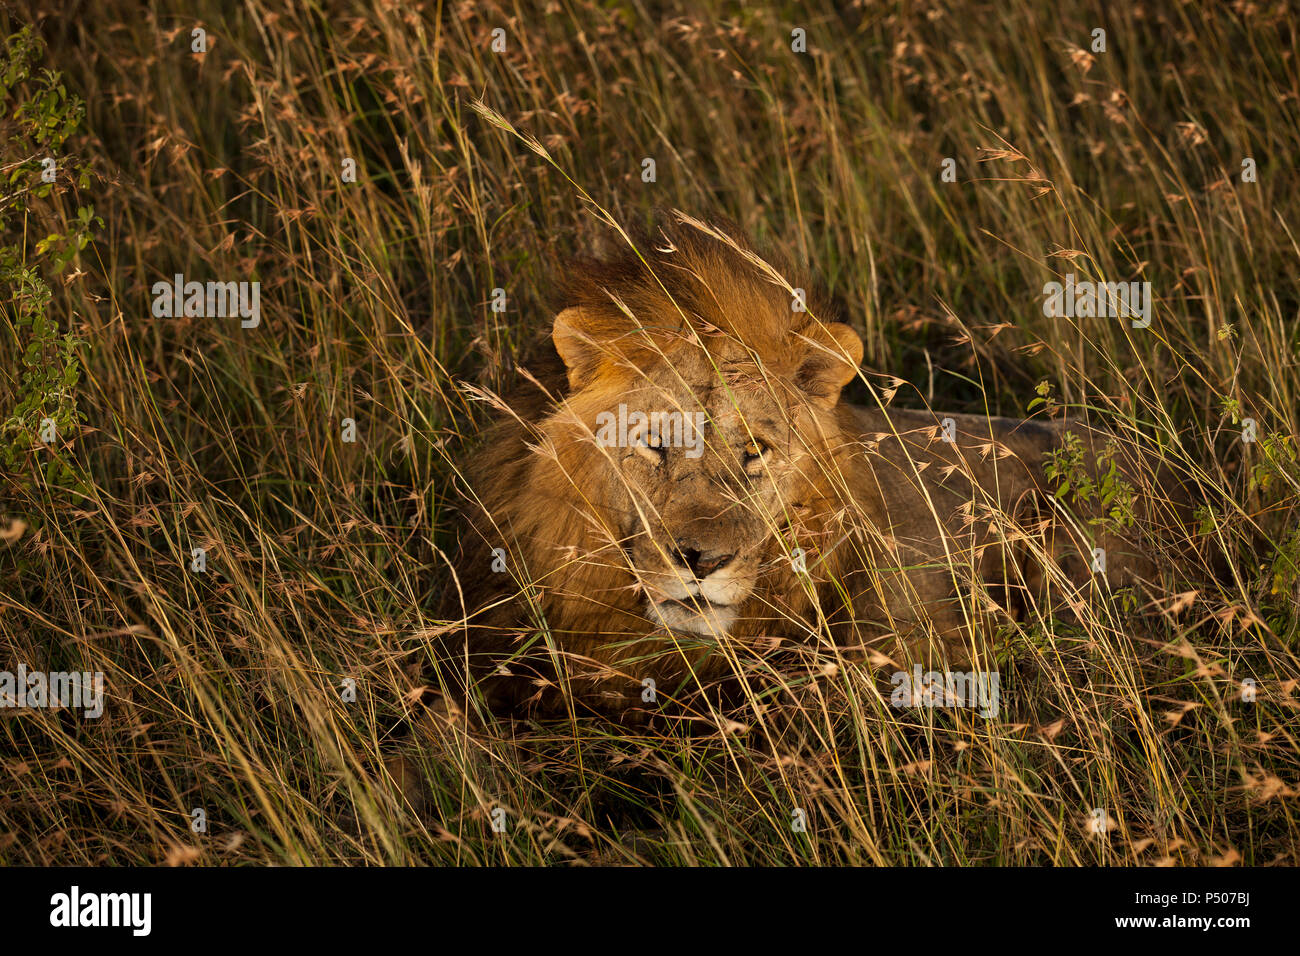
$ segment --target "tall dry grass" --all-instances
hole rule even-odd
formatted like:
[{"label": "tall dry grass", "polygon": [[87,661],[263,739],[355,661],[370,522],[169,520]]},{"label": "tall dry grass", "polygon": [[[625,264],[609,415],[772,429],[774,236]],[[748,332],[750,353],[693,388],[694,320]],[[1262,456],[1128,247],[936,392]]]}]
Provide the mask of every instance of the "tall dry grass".
[{"label": "tall dry grass", "polygon": [[[0,486],[0,668],[104,671],[110,698],[103,718],[34,710],[0,716],[0,860],[9,863],[383,863],[1016,864],[1297,863],[1300,505],[1296,163],[1300,150],[1295,12],[1286,4],[1144,2],[1120,8],[1032,3],[685,5],[646,3],[198,3],[152,5],[21,3],[0,15],[5,37],[31,23],[48,47],[39,61],[86,103],[84,120],[59,153],[90,171],[5,212],[3,240],[52,287],[48,317],[79,341],[76,387],[37,388],[21,375],[33,330],[16,322],[20,292],[5,288],[0,417],[29,408],[4,435],[14,454]],[[760,240],[812,262],[867,345],[865,382],[894,391],[894,404],[1020,415],[1037,395],[1154,442],[1200,493],[1199,529],[1225,558],[1138,612],[1103,599],[1081,620],[1032,619],[1002,636],[1003,714],[993,722],[958,711],[893,710],[862,674],[795,680],[779,728],[723,726],[713,734],[632,733],[598,722],[459,729],[426,722],[399,744],[393,729],[416,713],[451,554],[455,476],[486,414],[464,386],[504,386],[515,354],[550,318],[541,305],[557,262],[590,242],[593,200],[620,222],[644,221],[652,205],[731,215]],[[1043,316],[1042,285],[1068,273],[1153,284],[1153,327]],[[152,284],[173,276],[261,282],[262,323],[151,316]],[[60,273],[36,246],[45,234],[68,234],[87,204],[104,223]],[[416,813],[391,785],[381,758],[399,745],[414,754],[428,806]],[[472,108],[475,100],[545,149],[550,162]],[[50,448],[27,426],[48,414],[67,424]],[[29,182],[7,174],[37,154],[5,154],[6,197]],[[39,84],[35,75],[11,90],[7,114]],[[208,573],[189,571],[192,548],[206,548]],[[807,30],[808,54],[791,53],[792,28]],[[1107,53],[1089,53],[1093,28],[1106,28]],[[808,833],[791,832],[791,807],[807,811]],[[1088,832],[1093,809],[1107,811],[1108,833]],[[193,27],[207,30],[208,52],[190,52]],[[1258,422],[1259,441],[1242,443],[1242,418]],[[356,159],[358,182],[341,182],[343,158]],[[489,309],[493,288],[508,290],[504,314]],[[1258,182],[1241,182],[1243,158],[1257,161]],[[492,809],[508,810],[505,834],[491,830]],[[657,182],[641,181],[643,158],[656,159]],[[357,422],[358,441],[342,442],[342,419]],[[1242,701],[1242,679],[1258,681],[1258,699]],[[940,181],[949,156],[959,181]]]}]

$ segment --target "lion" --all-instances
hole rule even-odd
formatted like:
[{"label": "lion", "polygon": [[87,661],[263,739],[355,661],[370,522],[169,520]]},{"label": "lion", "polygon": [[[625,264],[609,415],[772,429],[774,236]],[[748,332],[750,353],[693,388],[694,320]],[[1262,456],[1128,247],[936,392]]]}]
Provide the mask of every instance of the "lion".
[{"label": "lion", "polygon": [[728,677],[739,648],[813,643],[905,667],[912,662],[965,664],[986,651],[978,638],[1042,601],[1046,591],[1149,580],[1157,570],[1141,541],[1070,518],[1054,496],[1044,460],[1075,437],[1089,468],[1106,458],[1107,435],[1074,421],[1036,421],[894,408],[849,404],[841,394],[860,374],[864,343],[813,284],[783,260],[761,254],[731,226],[710,226],[678,212],[654,234],[607,257],[579,261],[560,286],[547,359],[531,367],[523,396],[510,400],[466,474],[467,515],[447,616],[460,621],[443,638],[440,660],[461,698],[478,689],[490,709],[534,714],[625,713]]}]

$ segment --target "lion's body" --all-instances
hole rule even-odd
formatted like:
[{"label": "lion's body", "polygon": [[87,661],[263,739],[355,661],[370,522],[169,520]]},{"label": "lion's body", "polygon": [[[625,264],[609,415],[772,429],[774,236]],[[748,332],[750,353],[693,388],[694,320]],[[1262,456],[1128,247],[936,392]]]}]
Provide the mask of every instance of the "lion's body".
[{"label": "lion's body", "polygon": [[[826,306],[810,300],[807,313],[748,254],[712,236],[678,226],[647,268],[634,259],[580,266],[555,326],[554,341],[567,375],[547,375],[495,428],[469,472],[471,509],[449,615],[466,621],[446,636],[446,658],[464,664],[492,706],[555,712],[571,705],[613,713],[639,705],[648,682],[666,694],[729,674],[737,642],[831,642],[854,651],[876,650],[890,658],[969,660],[986,625],[1038,599],[1047,565],[1055,563],[1076,582],[1090,575],[1083,538],[1052,515],[1042,459],[1073,429],[1092,461],[1103,438],[1079,425],[851,406],[839,400],[840,389],[857,371],[862,345],[847,327],[815,318]],[[696,445],[676,448],[647,426],[611,446],[599,424],[621,406],[703,415]],[[1108,579],[1149,575],[1152,567],[1124,541],[1103,536],[1086,544],[1106,549]]]}]

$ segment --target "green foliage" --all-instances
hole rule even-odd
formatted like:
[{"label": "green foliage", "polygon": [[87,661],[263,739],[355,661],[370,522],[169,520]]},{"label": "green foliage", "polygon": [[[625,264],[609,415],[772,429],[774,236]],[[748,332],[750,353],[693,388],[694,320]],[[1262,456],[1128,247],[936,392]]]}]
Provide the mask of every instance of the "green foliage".
[{"label": "green foliage", "polygon": [[[13,166],[0,189],[0,317],[4,319],[3,345],[18,372],[12,407],[0,423],[0,465],[8,472],[20,472],[31,450],[39,443],[43,422],[53,421],[57,437],[46,468],[46,482],[66,486],[76,479],[69,462],[56,453],[59,441],[72,434],[82,417],[77,408],[76,389],[81,377],[81,340],[70,331],[64,332],[49,314],[52,293],[42,274],[43,265],[52,276],[62,273],[91,240],[95,228],[104,226],[91,205],[80,206],[68,229],[48,233],[29,253],[27,241],[32,221],[40,216],[31,203],[51,196],[59,182],[45,182],[42,177],[59,150],[84,117],[84,106],[78,97],[68,94],[58,73],[45,69],[37,79],[31,76],[32,64],[43,53],[43,44],[27,27],[7,39],[0,62],[0,91],[4,98],[4,115],[13,121],[4,128],[7,153],[28,157]],[[90,175],[84,164],[64,159],[63,175],[85,185]]]},{"label": "green foliage", "polygon": [[1044,380],[1038,383],[1035,389],[1037,397],[1030,401],[1026,409],[1032,412],[1036,408],[1041,405],[1049,417],[1054,414],[1057,406],[1054,396],[1054,386],[1048,381]]},{"label": "green foliage", "polygon": [[1105,510],[1105,514],[1088,518],[1089,524],[1101,526],[1105,530],[1118,531],[1132,526],[1135,519],[1134,509],[1136,494],[1133,486],[1121,477],[1115,458],[1118,449],[1114,440],[1109,441],[1090,467],[1086,462],[1086,451],[1079,436],[1068,432],[1061,448],[1045,456],[1045,475],[1054,485],[1054,496],[1060,500],[1072,492],[1071,503],[1078,505],[1089,505],[1095,503]]},{"label": "green foliage", "polygon": [[1288,486],[1292,488],[1300,487],[1300,461],[1291,436],[1269,433],[1262,441],[1262,460],[1254,465],[1251,472],[1251,487],[1265,492]]},{"label": "green foliage", "polygon": [[1295,529],[1285,541],[1273,553],[1271,563],[1270,594],[1274,596],[1291,596],[1300,582],[1300,529]]},{"label": "green foliage", "polygon": [[1237,398],[1230,396],[1221,396],[1219,402],[1222,414],[1230,416],[1233,424],[1239,424],[1241,419],[1241,407],[1240,402]]}]

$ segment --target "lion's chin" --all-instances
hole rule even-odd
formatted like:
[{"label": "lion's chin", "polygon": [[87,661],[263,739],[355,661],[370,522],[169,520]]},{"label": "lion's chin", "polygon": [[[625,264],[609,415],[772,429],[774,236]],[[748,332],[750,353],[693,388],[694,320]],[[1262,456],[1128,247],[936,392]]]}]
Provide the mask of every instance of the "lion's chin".
[{"label": "lion's chin", "polygon": [[694,602],[669,599],[649,602],[650,614],[659,624],[671,630],[706,636],[723,636],[729,631],[738,616],[734,606],[712,604],[701,598],[696,598]]}]

